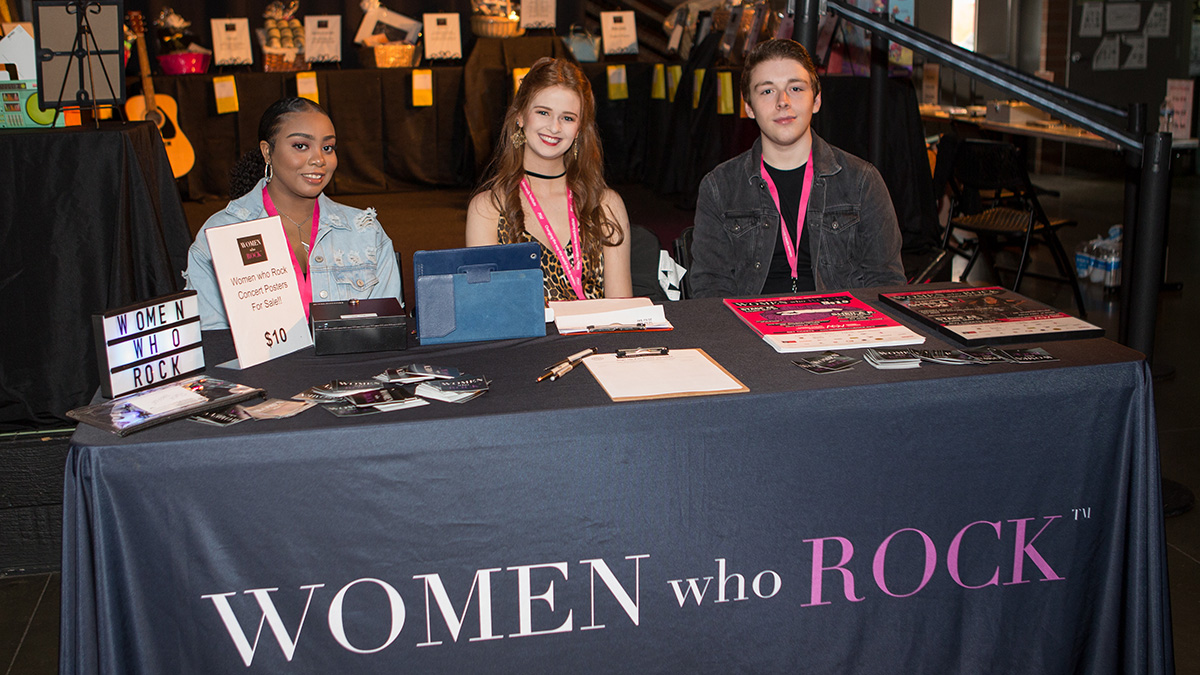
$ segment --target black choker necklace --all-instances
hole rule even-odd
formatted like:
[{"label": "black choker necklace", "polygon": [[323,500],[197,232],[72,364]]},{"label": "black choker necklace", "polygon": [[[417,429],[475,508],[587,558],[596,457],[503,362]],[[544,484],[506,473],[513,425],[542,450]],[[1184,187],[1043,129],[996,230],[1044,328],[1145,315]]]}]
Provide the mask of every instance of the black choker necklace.
[{"label": "black choker necklace", "polygon": [[546,175],[527,170],[524,172],[529,176],[546,180],[553,180],[565,176],[566,170],[561,173],[556,175]]}]

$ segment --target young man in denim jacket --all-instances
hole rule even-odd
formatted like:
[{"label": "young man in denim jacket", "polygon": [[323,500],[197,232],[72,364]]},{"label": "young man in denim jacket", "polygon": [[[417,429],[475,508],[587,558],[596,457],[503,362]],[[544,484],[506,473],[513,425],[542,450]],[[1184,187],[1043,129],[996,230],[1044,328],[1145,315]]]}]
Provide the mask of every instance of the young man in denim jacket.
[{"label": "young man in denim jacket", "polygon": [[[694,297],[720,297],[814,291],[901,284],[905,281],[900,255],[901,233],[887,188],[874,166],[825,142],[810,129],[811,118],[821,107],[820,85],[812,60],[802,46],[790,40],[769,40],[756,46],[747,57],[741,83],[747,115],[757,121],[761,132],[751,149],[713,169],[701,182],[695,220],[690,288]],[[800,213],[805,214],[799,228],[797,222]]]}]

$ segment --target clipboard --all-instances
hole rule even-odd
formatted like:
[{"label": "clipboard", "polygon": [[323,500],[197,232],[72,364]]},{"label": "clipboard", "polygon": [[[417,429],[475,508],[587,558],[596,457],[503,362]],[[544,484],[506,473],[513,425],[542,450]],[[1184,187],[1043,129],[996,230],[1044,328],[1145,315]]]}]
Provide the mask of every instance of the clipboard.
[{"label": "clipboard", "polygon": [[417,333],[421,344],[439,344],[545,336],[544,292],[540,244],[533,242],[418,252],[414,253],[414,269]]},{"label": "clipboard", "polygon": [[618,358],[616,354],[598,354],[587,357],[583,362],[597,381],[614,402],[634,401],[749,392],[747,387],[701,349],[672,349],[668,354],[659,356],[641,356],[637,358]]}]

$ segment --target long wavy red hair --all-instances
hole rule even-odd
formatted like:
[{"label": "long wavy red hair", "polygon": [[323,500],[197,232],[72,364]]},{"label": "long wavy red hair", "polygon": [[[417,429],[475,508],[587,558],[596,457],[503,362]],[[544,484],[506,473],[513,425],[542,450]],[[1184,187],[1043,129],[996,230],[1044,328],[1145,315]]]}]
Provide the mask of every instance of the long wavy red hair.
[{"label": "long wavy red hair", "polygon": [[580,68],[570,61],[544,57],[535,62],[525,77],[505,117],[497,147],[488,168],[487,176],[475,194],[490,192],[494,204],[504,219],[510,241],[516,241],[525,228],[520,182],[524,176],[524,146],[514,144],[512,138],[518,127],[518,122],[529,109],[533,98],[546,87],[560,86],[576,93],[580,99],[579,130],[574,142],[578,147],[577,157],[573,147],[564,154],[567,183],[572,193],[585,250],[591,253],[599,250],[600,245],[615,246],[623,241],[623,232],[603,207],[603,197],[608,188],[604,179],[603,154],[595,119],[595,102],[590,83]]}]

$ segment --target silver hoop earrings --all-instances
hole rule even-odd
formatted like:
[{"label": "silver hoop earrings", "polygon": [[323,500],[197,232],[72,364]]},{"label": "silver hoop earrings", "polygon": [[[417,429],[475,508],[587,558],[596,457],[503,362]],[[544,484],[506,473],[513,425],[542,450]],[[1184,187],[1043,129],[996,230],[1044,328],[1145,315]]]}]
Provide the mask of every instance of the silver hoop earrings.
[{"label": "silver hoop earrings", "polygon": [[267,183],[271,182],[273,178],[273,169],[272,164],[268,162],[269,163],[265,163],[264,170],[264,177]]}]

